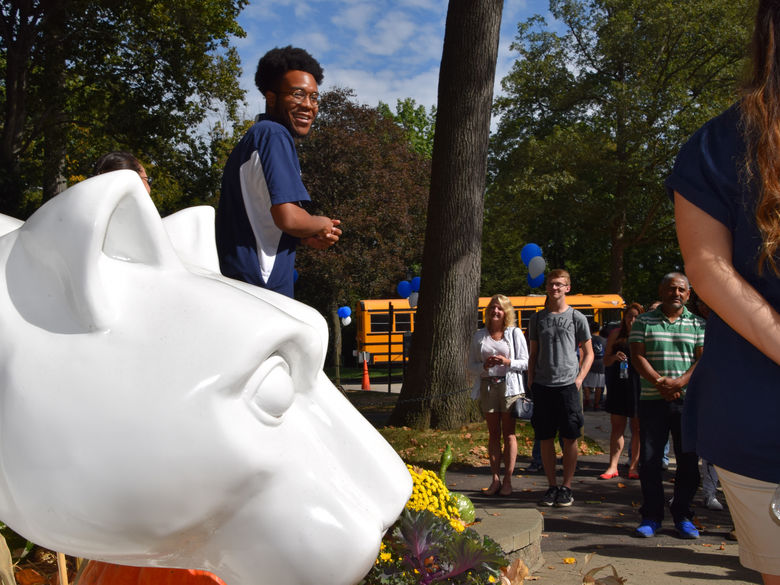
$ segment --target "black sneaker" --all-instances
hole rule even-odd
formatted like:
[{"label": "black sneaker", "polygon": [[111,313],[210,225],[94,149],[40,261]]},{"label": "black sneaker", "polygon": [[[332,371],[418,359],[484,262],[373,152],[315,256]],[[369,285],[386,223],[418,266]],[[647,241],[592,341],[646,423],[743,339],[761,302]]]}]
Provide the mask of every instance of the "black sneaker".
[{"label": "black sneaker", "polygon": [[558,490],[557,486],[550,486],[545,493],[543,497],[539,502],[538,506],[544,506],[549,507],[553,506],[556,502],[558,494]]},{"label": "black sneaker", "polygon": [[563,486],[557,489],[557,494],[555,498],[554,505],[557,507],[567,507],[572,505],[574,501],[572,494],[572,490],[570,488]]}]

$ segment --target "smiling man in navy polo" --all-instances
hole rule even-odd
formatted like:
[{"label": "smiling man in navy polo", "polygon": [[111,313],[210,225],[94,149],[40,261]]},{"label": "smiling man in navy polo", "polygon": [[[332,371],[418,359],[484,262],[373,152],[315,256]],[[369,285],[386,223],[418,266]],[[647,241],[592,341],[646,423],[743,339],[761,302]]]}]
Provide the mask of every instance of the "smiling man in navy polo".
[{"label": "smiling man in navy polo", "polygon": [[259,60],[255,81],[266,100],[266,111],[248,131],[231,153],[224,169],[220,199],[216,217],[216,238],[221,271],[224,275],[293,297],[295,250],[299,242],[317,249],[324,249],[334,244],[341,234],[340,220],[310,215],[301,205],[311,199],[301,180],[301,172],[294,139],[306,137],[319,110],[319,85],[324,75],[318,62],[305,50],[289,46],[271,50]]}]

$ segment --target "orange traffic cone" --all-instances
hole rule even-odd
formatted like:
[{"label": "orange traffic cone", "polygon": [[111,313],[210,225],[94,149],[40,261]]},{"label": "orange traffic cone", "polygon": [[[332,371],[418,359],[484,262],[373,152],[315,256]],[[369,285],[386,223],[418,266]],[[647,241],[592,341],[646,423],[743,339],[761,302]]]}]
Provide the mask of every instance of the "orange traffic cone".
[{"label": "orange traffic cone", "polygon": [[367,359],[363,359],[363,364],[362,389],[363,390],[370,390],[370,381],[369,376]]}]

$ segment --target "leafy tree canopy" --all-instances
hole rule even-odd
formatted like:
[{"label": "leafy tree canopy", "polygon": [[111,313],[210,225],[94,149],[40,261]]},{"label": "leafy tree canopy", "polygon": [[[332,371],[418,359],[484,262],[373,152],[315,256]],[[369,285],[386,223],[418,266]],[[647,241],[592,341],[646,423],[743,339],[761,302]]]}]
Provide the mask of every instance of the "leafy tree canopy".
[{"label": "leafy tree canopy", "polygon": [[428,112],[423,105],[417,105],[413,98],[397,99],[396,113],[392,113],[388,105],[380,101],[377,110],[384,116],[393,120],[406,131],[406,135],[415,151],[429,159],[432,157],[436,115],[436,109],[433,105]]},{"label": "leafy tree canopy", "polygon": [[526,242],[539,243],[549,266],[566,266],[573,274],[576,292],[622,292],[630,298],[644,298],[648,271],[653,284],[662,272],[680,264],[674,236],[672,208],[662,184],[681,145],[694,130],[733,102],[749,35],[751,16],[744,4],[721,0],[698,0],[645,2],[641,0],[550,0],[550,12],[564,27],[561,33],[549,29],[543,18],[536,16],[518,25],[518,33],[512,48],[519,55],[510,73],[502,82],[504,96],[495,101],[495,113],[501,118],[492,142],[491,183],[487,195],[482,289],[484,294],[501,291],[516,294],[528,291],[519,251]]},{"label": "leafy tree canopy", "polygon": [[157,0],[65,0],[58,2],[10,0],[0,7],[0,63],[3,67],[4,84],[0,99],[3,114],[0,132],[0,184],[2,188],[2,211],[25,216],[42,201],[56,192],[48,188],[49,174],[57,173],[70,183],[88,175],[93,161],[108,150],[123,149],[136,153],[157,181],[152,195],[163,213],[210,198],[218,190],[219,167],[211,146],[220,136],[206,136],[202,126],[209,115],[222,114],[228,126],[234,122],[243,94],[238,85],[239,59],[235,49],[229,46],[230,37],[245,35],[235,20],[247,0],[184,0],[174,3]]},{"label": "leafy tree canopy", "polygon": [[[347,305],[354,307],[357,299],[394,297],[397,282],[406,277],[407,268],[421,260],[430,173],[429,162],[415,151],[404,138],[402,129],[390,119],[381,115],[377,109],[356,103],[352,90],[337,88],[324,94],[314,130],[298,147],[304,182],[312,197],[311,212],[342,220],[343,235],[336,245],[324,251],[300,247],[296,262],[299,278],[296,284],[296,298],[319,309],[324,314],[334,316],[338,306]],[[338,319],[334,319],[334,327],[339,328]]]}]

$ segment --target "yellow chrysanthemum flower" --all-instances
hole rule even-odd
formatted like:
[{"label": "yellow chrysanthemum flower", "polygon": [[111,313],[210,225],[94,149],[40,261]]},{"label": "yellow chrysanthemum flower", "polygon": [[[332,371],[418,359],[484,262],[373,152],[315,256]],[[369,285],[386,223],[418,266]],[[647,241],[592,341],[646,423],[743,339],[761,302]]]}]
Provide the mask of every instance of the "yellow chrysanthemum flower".
[{"label": "yellow chrysanthemum flower", "polygon": [[460,519],[459,513],[452,500],[448,489],[434,472],[407,465],[413,481],[413,492],[406,506],[409,510],[427,510],[438,516],[448,520]]}]

